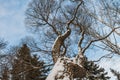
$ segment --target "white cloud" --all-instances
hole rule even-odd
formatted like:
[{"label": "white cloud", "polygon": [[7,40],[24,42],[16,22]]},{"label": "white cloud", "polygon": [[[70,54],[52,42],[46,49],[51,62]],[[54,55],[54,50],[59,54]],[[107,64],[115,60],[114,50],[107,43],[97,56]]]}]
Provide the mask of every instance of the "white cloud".
[{"label": "white cloud", "polygon": [[25,15],[24,11],[26,10],[27,4],[30,0],[0,0],[0,37],[6,38],[4,39],[7,40],[11,43],[19,42],[18,41],[18,40],[28,34],[25,29],[24,22],[24,17],[25,19],[24,13]]}]

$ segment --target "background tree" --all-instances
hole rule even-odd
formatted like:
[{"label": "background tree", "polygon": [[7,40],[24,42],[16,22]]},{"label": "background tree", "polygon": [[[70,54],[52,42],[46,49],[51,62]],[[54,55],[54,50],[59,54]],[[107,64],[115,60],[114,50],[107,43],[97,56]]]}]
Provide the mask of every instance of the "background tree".
[{"label": "background tree", "polygon": [[99,65],[96,64],[92,61],[88,61],[86,57],[86,61],[84,66],[87,71],[87,75],[86,75],[85,79],[94,80],[109,80],[111,78],[107,76],[107,71],[106,73],[104,68],[100,68]]},{"label": "background tree", "polygon": [[44,65],[44,62],[43,61],[39,61],[39,59],[36,55],[32,56],[30,52],[30,50],[25,43],[18,51],[16,55],[14,61],[13,59],[11,74],[12,72],[12,80],[34,80],[32,79],[39,80],[45,80],[46,75],[45,74],[47,71]]},{"label": "background tree", "polygon": [[6,47],[7,43],[7,42],[2,39],[0,39],[0,49],[2,49]]},{"label": "background tree", "polygon": [[[30,30],[36,31],[39,33],[41,38],[36,41],[40,40],[39,41],[39,42],[36,46],[41,53],[46,53],[41,51],[51,51],[47,53],[52,53],[51,56],[55,65],[52,71],[54,71],[56,66],[56,64],[62,63],[62,65],[68,65],[67,66],[67,67],[64,66],[64,69],[70,70],[69,76],[72,72],[73,75],[70,76],[74,76],[74,74],[75,74],[71,67],[75,66],[76,63],[81,70],[82,70],[85,62],[84,59],[86,54],[87,57],[89,56],[87,54],[92,54],[88,52],[92,52],[93,49],[105,50],[110,53],[107,54],[103,52],[102,57],[99,58],[98,61],[105,57],[111,56],[111,54],[116,53],[114,54],[119,54],[119,47],[118,42],[119,36],[118,32],[120,27],[119,26],[119,6],[114,5],[114,3],[118,3],[117,5],[119,4],[119,2],[110,0],[105,1],[101,0],[100,1],[96,0],[91,2],[90,0],[79,0],[81,1],[75,0],[65,0],[67,1],[61,0],[57,1],[53,0],[32,0],[34,1],[30,2],[29,6],[26,12],[26,24],[32,29]],[[70,60],[69,56],[70,57],[72,57],[75,56],[75,63],[74,61],[66,62]],[[64,38],[62,38],[64,34],[68,33],[69,32],[70,32],[68,36]],[[68,57],[66,58],[62,58],[63,55]],[[86,70],[84,70],[85,72],[86,74]],[[58,74],[54,75],[57,76],[57,75]]]},{"label": "background tree", "polygon": [[2,72],[3,72],[2,75],[1,80],[9,80],[10,79],[9,75],[10,77],[9,72],[9,68],[6,67],[8,66],[5,66]]},{"label": "background tree", "polygon": [[111,69],[111,71],[117,78],[117,80],[120,80],[120,73],[117,71],[113,69]]},{"label": "background tree", "polygon": [[9,78],[8,72],[9,74],[8,70],[8,66],[9,62],[8,64],[9,59],[8,58],[8,54],[4,52],[6,51],[4,51],[8,43],[6,42],[8,41],[3,40],[5,39],[0,38],[0,75],[2,80],[8,80]]}]

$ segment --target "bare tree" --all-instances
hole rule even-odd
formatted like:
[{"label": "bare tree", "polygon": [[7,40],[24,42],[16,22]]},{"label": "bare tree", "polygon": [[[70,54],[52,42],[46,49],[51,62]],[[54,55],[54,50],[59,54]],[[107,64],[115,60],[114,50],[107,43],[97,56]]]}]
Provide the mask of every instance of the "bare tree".
[{"label": "bare tree", "polygon": [[2,49],[6,47],[7,43],[7,42],[0,38],[0,49]]},{"label": "bare tree", "polygon": [[7,60],[6,56],[7,58],[7,54],[4,53],[3,49],[5,49],[7,45],[7,42],[5,41],[1,38],[0,39],[0,76],[4,70],[5,67],[8,67],[6,66]]},{"label": "bare tree", "polygon": [[[84,78],[87,72],[83,66],[84,66],[85,58],[86,51],[89,51],[92,46],[108,51],[112,53],[120,54],[119,51],[120,46],[119,46],[117,42],[118,42],[119,33],[118,31],[120,27],[119,26],[119,7],[116,7],[109,2],[109,0],[107,1],[102,0],[100,1],[95,0],[93,2],[85,0],[65,0],[67,1],[61,0],[32,0],[34,1],[30,2],[29,6],[26,12],[26,23],[29,28],[35,32],[40,33],[40,37],[38,40],[41,42],[35,45],[39,48],[38,48],[41,53],[45,53],[42,51],[50,51],[51,55],[52,55],[53,63],[55,64],[52,70],[52,71],[48,77],[47,80],[49,80],[54,79],[52,80],[62,79],[62,80],[66,79],[70,80],[74,78]],[[98,61],[107,56],[109,55],[105,55],[99,58]],[[57,65],[61,66],[61,69],[56,69]],[[69,58],[72,57],[75,52],[75,56],[74,59]],[[79,71],[74,71],[74,69],[78,70]],[[113,10],[114,14],[113,16],[112,12]],[[56,71],[55,75],[53,73]],[[96,5],[100,4],[99,5],[99,6]],[[36,45],[41,45],[39,46]]]}]

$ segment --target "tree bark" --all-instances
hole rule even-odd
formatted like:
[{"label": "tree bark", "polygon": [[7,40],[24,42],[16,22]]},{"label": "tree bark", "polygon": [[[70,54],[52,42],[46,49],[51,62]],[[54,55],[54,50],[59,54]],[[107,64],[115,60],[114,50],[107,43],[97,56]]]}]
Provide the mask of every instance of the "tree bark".
[{"label": "tree bark", "polygon": [[72,80],[76,78],[82,79],[81,78],[85,77],[86,73],[86,71],[82,65],[78,64],[77,63],[76,58],[72,59],[65,57],[60,57],[62,58],[58,58],[58,59],[50,73],[46,79],[47,80]]},{"label": "tree bark", "polygon": [[[52,55],[53,61],[55,64],[58,58],[58,56],[59,58],[61,54],[62,55],[60,52],[61,46],[65,46],[63,45],[66,38],[70,35],[71,31],[69,28],[64,34],[58,36],[55,41],[52,48]],[[65,55],[64,53],[63,57]]]}]

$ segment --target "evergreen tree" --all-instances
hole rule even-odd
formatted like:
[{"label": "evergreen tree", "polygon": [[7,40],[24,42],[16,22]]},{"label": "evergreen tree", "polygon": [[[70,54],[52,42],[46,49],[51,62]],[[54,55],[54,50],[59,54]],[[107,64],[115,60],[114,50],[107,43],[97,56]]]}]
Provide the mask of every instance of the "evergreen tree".
[{"label": "evergreen tree", "polygon": [[36,55],[32,56],[31,57],[30,50],[25,43],[18,51],[12,65],[12,71],[11,69],[12,75],[12,80],[45,80],[45,76],[46,77],[44,72],[48,72],[47,71],[44,66],[44,62],[43,61],[39,61],[39,59]]},{"label": "evergreen tree", "polygon": [[[47,73],[48,69],[45,69],[44,62],[38,60],[40,59],[36,56],[38,55],[33,55],[33,58],[31,60],[31,66],[35,67],[33,68],[35,69],[31,69],[29,72],[28,74],[27,72],[26,78],[27,76],[27,80],[34,80],[32,79],[37,80],[45,80],[45,79],[47,75],[44,74]],[[31,74],[32,74],[32,75],[31,76]]]},{"label": "evergreen tree", "polygon": [[104,68],[101,68],[96,64],[92,61],[88,61],[87,58],[84,66],[87,71],[87,73],[85,79],[92,80],[109,80],[111,78],[107,76],[107,72],[105,72]]},{"label": "evergreen tree", "polygon": [[117,77],[117,80],[120,80],[120,73],[118,71],[111,69],[110,69],[113,74]]},{"label": "evergreen tree", "polygon": [[7,67],[4,67],[1,80],[9,80],[9,74],[8,73],[9,71]]}]

